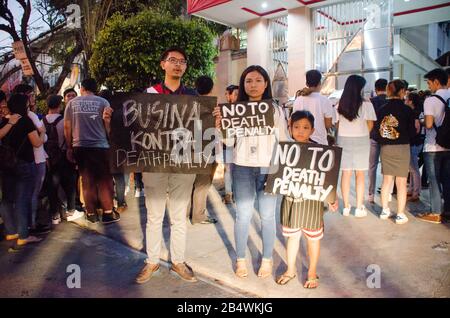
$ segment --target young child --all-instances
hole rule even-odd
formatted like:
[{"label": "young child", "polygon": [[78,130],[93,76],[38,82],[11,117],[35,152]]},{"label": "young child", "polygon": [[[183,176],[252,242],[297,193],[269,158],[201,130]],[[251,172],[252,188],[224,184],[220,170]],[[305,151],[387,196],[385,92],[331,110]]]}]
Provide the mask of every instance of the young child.
[{"label": "young child", "polygon": [[[283,230],[283,236],[287,237],[287,270],[275,281],[281,285],[285,285],[291,280],[296,277],[296,258],[299,248],[299,243],[302,232],[307,240],[307,244],[309,259],[309,265],[308,276],[303,288],[313,289],[318,287],[319,278],[316,272],[320,249],[320,241],[323,236],[323,224],[324,202],[312,200],[295,199],[284,195],[281,207],[281,222]],[[314,131],[314,117],[309,111],[296,111],[292,115],[289,121],[289,129],[291,136],[295,141],[305,143],[311,143],[310,137]],[[338,204],[337,199],[333,204],[329,204],[329,209],[333,212],[337,210]]]}]

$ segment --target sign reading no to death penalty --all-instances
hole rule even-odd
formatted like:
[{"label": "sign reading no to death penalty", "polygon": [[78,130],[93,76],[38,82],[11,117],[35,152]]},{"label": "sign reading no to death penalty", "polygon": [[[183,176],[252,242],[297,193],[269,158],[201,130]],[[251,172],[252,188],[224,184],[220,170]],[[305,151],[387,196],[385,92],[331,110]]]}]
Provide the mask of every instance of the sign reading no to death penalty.
[{"label": "sign reading no to death penalty", "polygon": [[274,109],[272,100],[262,100],[264,101],[252,102],[241,102],[226,104],[220,104],[221,113],[222,117],[221,124],[225,139],[226,138],[231,138],[274,134]]},{"label": "sign reading no to death penalty", "polygon": [[332,147],[310,143],[280,142],[275,151],[271,162],[272,168],[279,168],[275,173],[269,174],[266,185],[265,192],[270,193],[285,195],[293,198],[315,200],[333,203],[336,198],[336,190],[337,186],[342,152],[342,148],[336,147]]},{"label": "sign reading no to death penalty", "polygon": [[140,93],[116,93],[111,100],[111,105],[114,110],[111,123],[110,143],[111,147],[111,171],[116,172],[155,172],[204,174],[211,173],[211,168],[214,161],[214,150],[217,132],[212,112],[217,103],[217,99],[213,97],[202,97],[182,95],[167,95]]}]

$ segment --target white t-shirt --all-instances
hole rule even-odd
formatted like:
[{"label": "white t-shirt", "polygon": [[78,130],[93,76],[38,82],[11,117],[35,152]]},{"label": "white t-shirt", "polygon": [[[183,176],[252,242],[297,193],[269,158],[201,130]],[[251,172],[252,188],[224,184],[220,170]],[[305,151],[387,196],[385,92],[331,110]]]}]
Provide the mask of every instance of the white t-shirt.
[{"label": "white t-shirt", "polygon": [[[369,136],[369,130],[367,124],[367,120],[376,121],[377,119],[375,111],[373,106],[370,101],[363,101],[363,102],[358,112],[358,116],[352,121],[347,120],[346,118],[338,113],[338,119],[339,123],[338,132],[338,136],[349,137],[360,137]],[[335,108],[338,109],[339,105]]]},{"label": "white t-shirt", "polygon": [[[433,116],[435,125],[440,126],[444,120],[445,108],[446,105],[439,99],[431,96],[425,99],[424,106],[424,116]],[[436,131],[434,127],[430,129],[426,129],[426,134],[423,152],[432,152],[449,151],[449,149],[444,148],[436,144]],[[440,89],[434,94],[441,96],[446,102],[450,97],[450,91],[446,89]]]},{"label": "white t-shirt", "polygon": [[308,96],[299,96],[295,101],[293,107],[293,112],[297,111],[304,110],[311,112],[315,119],[314,124],[315,132],[311,135],[311,139],[320,144],[328,145],[327,135],[327,131],[325,125],[324,118],[332,118],[333,123],[335,114],[331,101],[329,99],[317,92],[313,92]]},{"label": "white t-shirt", "polygon": [[[46,162],[46,160],[48,156],[45,151],[43,145],[42,145],[38,147],[33,147],[35,162],[37,164]],[[37,129],[41,128],[44,124],[43,123],[34,112],[30,111],[28,111],[28,116],[33,122],[33,123]],[[47,138],[45,135],[44,142],[46,142]]]},{"label": "white t-shirt", "polygon": [[[64,141],[64,119],[60,120],[56,126],[58,137],[59,146],[60,146],[62,150],[64,145],[65,145]],[[60,114],[48,114],[47,113],[46,118],[49,124],[51,124],[59,117],[64,117]]]}]

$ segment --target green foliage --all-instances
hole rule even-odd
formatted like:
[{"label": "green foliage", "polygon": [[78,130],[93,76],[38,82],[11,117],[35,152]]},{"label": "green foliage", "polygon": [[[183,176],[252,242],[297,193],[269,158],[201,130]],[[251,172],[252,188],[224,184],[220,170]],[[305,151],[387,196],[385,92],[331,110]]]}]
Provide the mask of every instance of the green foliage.
[{"label": "green foliage", "polygon": [[107,25],[98,35],[94,44],[92,57],[90,61],[90,68],[94,77],[101,83],[112,89],[132,90],[148,87],[152,78],[163,79],[163,72],[160,66],[160,55],[167,47],[176,46],[184,48],[188,56],[188,68],[183,78],[184,83],[192,85],[197,77],[201,75],[213,76],[213,59],[217,54],[217,50],[213,42],[214,36],[211,30],[200,20],[185,20],[149,10],[145,10],[134,16],[127,18],[120,14],[113,15],[108,21]]},{"label": "green foliage", "polygon": [[36,104],[35,113],[43,115],[47,114],[48,110],[48,105],[47,107],[46,99],[41,99],[39,96],[36,100]]}]

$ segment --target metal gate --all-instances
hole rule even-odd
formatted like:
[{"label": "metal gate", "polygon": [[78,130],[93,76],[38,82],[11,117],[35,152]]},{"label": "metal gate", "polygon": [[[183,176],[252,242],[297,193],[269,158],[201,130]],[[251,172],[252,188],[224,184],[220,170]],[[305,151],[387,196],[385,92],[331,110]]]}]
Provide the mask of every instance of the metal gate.
[{"label": "metal gate", "polygon": [[393,54],[392,0],[354,0],[321,7],[313,9],[314,41],[314,58],[315,68],[325,74],[324,93],[330,93],[336,90],[343,89],[345,82],[349,75],[356,74],[363,75],[367,79],[366,92],[372,91],[374,82],[381,77],[388,79],[392,78]]}]

